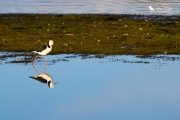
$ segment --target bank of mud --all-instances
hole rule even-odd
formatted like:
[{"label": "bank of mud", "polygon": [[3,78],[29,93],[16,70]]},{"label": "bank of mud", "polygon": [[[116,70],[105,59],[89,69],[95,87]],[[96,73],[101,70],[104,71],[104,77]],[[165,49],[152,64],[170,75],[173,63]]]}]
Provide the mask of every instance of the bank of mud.
[{"label": "bank of mud", "polygon": [[141,55],[164,54],[180,54],[180,16],[137,15],[129,15],[95,14],[32,14],[0,14],[0,51],[30,52],[35,49],[40,45],[44,45],[51,38],[54,42],[53,49],[51,54],[70,54],[74,53],[79,54],[99,54],[118,55],[116,54],[125,55]]}]

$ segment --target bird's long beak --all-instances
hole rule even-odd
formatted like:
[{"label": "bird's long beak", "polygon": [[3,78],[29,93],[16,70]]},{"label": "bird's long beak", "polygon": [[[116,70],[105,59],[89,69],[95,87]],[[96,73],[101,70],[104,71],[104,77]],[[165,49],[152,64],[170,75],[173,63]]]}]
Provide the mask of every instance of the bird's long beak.
[{"label": "bird's long beak", "polygon": [[57,81],[55,84],[54,82],[54,85],[58,83]]}]

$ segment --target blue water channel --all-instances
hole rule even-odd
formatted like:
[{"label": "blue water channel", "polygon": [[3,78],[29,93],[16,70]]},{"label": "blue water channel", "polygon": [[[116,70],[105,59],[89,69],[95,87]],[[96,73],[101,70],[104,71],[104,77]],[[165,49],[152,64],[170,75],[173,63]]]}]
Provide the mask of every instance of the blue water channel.
[{"label": "blue water channel", "polygon": [[[82,120],[121,120],[119,119],[128,120],[180,120],[180,78],[179,74],[180,66],[180,56],[176,55],[160,55],[150,56],[146,58],[137,56],[115,55],[117,56],[93,55],[77,55],[73,54],[51,55],[47,55],[48,65],[47,69],[42,56],[34,63],[34,68],[31,62],[31,58],[27,57],[30,62],[22,62],[25,58],[14,53],[14,56],[3,58],[1,57],[8,53],[3,52],[0,59],[0,70],[1,82],[0,93],[1,97],[0,102],[0,120],[7,120],[17,119],[36,120]],[[53,83],[58,82],[52,90],[46,83],[42,83],[29,77],[38,75],[37,71],[40,73],[46,73],[53,78]]]},{"label": "blue water channel", "polygon": [[[0,0],[0,13],[45,13],[66,14],[82,14],[93,13],[98,14],[96,13],[105,14],[143,14],[147,15],[151,14],[166,15],[179,15],[180,13],[180,0],[170,0],[172,1],[166,0]],[[155,11],[151,11],[149,8],[150,5]]]}]

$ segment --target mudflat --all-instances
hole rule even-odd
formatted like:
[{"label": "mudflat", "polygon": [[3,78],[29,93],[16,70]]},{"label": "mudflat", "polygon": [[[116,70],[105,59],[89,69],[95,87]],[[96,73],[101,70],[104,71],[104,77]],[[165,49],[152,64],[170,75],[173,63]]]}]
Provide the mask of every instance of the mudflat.
[{"label": "mudflat", "polygon": [[48,43],[49,39],[54,41],[53,49],[51,54],[56,54],[63,53],[67,54],[71,53],[84,54],[127,54],[140,55],[163,54],[180,54],[180,16],[173,16],[151,15],[131,15],[123,14],[119,15],[111,14],[0,14],[0,51],[8,51],[29,52],[46,43]]}]

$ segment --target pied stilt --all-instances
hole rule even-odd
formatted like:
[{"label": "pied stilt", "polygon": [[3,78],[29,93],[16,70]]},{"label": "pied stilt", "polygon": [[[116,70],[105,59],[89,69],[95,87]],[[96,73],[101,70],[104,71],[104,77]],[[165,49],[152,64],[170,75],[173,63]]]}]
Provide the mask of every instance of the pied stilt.
[{"label": "pied stilt", "polygon": [[37,58],[38,57],[41,55],[42,56],[44,56],[44,62],[45,60],[47,64],[46,56],[50,51],[51,53],[53,42],[54,41],[50,40],[49,41],[48,45],[46,45],[42,48],[40,48],[37,50],[35,51],[31,51],[37,54],[34,59],[32,63],[32,65]]}]

